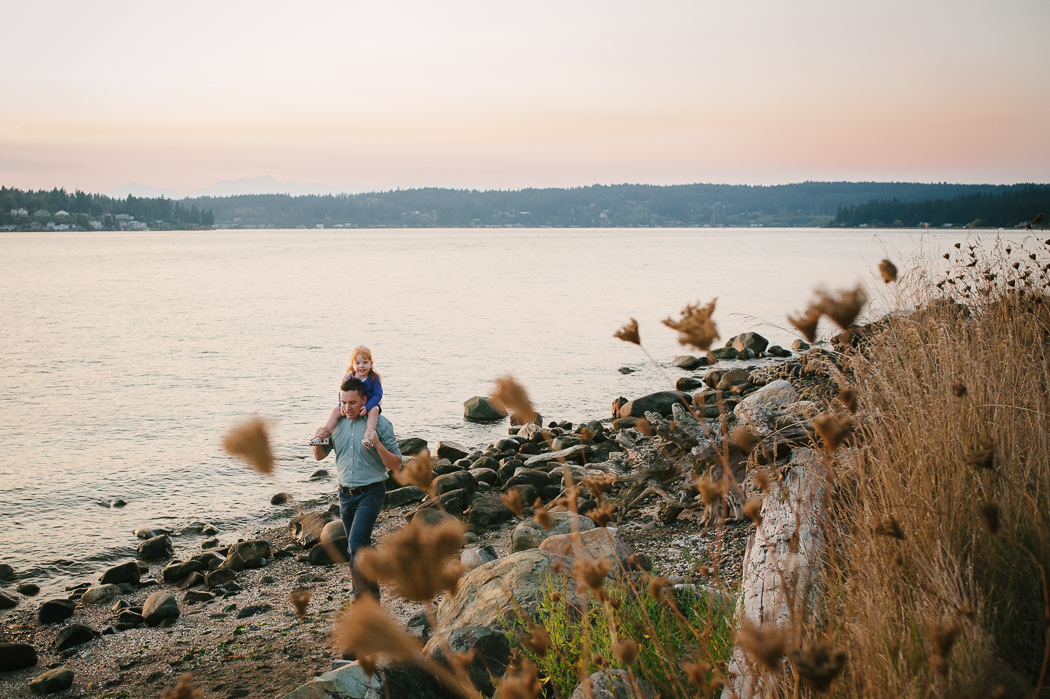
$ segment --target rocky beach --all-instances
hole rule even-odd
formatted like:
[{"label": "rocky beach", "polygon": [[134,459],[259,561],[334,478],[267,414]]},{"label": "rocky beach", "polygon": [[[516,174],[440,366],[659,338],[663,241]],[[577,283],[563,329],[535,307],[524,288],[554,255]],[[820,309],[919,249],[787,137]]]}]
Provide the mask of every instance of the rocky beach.
[{"label": "rocky beach", "polygon": [[[754,532],[754,513],[745,514],[745,501],[756,489],[756,473],[790,484],[789,473],[814,438],[808,422],[831,394],[828,380],[837,354],[797,342],[795,355],[751,332],[735,337],[709,357],[678,356],[673,364],[691,373],[677,379],[676,390],[613,400],[612,414],[578,425],[562,422],[512,424],[505,438],[477,447],[405,437],[399,441],[404,455],[433,465],[430,490],[389,480],[386,506],[376,526],[376,542],[406,526],[437,526],[451,518],[467,525],[459,558],[464,571],[456,594],[438,598],[434,613],[402,599],[384,585],[383,607],[422,645],[425,657],[442,659],[445,648],[479,652],[489,670],[472,673],[475,686],[488,697],[511,658],[514,618],[535,615],[549,576],[569,575],[574,563],[607,559],[616,562],[610,575],[663,580],[674,590],[709,595],[729,610],[741,596],[741,576]],[[100,578],[69,586],[65,598],[38,599],[33,584],[10,570],[0,597],[5,606],[0,685],[2,696],[158,697],[188,672],[205,697],[383,697],[383,685],[419,696],[453,696],[427,675],[404,665],[382,664],[374,679],[332,649],[332,625],[351,598],[349,575],[338,553],[347,547],[334,496],[300,504],[278,492],[271,502],[289,513],[289,522],[232,542],[204,522],[175,537],[165,531],[139,531],[138,557],[108,569]],[[464,402],[465,420],[502,420],[506,414],[482,396]],[[778,357],[778,363],[722,370],[719,360]],[[773,537],[790,538],[795,527],[786,521]],[[308,601],[301,616],[291,600],[294,594]],[[619,682],[612,670],[594,681]],[[703,483],[713,484],[720,496],[712,499]]]}]

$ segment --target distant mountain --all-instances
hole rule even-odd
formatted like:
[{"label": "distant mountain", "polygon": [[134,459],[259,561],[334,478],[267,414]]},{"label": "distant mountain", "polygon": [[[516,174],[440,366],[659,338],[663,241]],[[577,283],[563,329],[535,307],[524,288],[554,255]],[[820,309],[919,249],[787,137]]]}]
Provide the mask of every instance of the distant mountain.
[{"label": "distant mountain", "polygon": [[134,182],[101,193],[111,197],[125,199],[129,194],[139,198],[158,198],[162,196],[171,199],[177,199],[203,197],[221,197],[249,195],[285,194],[293,196],[316,195],[356,194],[371,191],[367,188],[353,183],[337,187],[315,182],[302,184],[294,180],[282,182],[271,176],[260,176],[221,181],[211,186],[181,194],[172,189],[162,189],[139,184]]}]

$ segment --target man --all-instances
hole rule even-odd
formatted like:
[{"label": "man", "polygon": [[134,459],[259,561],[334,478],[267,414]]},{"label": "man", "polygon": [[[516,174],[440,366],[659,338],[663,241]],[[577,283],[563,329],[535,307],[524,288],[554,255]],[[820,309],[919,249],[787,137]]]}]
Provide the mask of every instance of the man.
[{"label": "man", "polygon": [[387,469],[397,472],[402,468],[402,458],[391,424],[387,418],[380,414],[376,427],[378,438],[372,448],[366,448],[361,442],[368,425],[364,408],[367,399],[365,388],[361,381],[352,377],[340,386],[340,418],[331,434],[329,446],[312,446],[316,460],[323,460],[334,448],[339,491],[341,518],[347,534],[351,576],[355,599],[362,593],[372,594],[378,601],[380,591],[376,582],[367,579],[358,571],[354,560],[356,552],[362,547],[371,546],[371,537],[375,522],[384,504]]}]

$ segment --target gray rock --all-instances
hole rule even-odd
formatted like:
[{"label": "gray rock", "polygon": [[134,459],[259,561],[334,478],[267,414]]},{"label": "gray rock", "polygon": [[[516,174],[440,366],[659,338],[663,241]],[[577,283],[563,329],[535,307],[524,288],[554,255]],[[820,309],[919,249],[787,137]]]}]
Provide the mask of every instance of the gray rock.
[{"label": "gray rock", "polygon": [[747,332],[742,334],[734,336],[726,343],[726,347],[732,347],[739,352],[746,350],[751,350],[756,356],[765,351],[769,344],[767,339],[755,332]]},{"label": "gray rock", "polygon": [[292,536],[297,543],[304,548],[310,548],[316,544],[324,527],[334,516],[327,511],[305,513],[290,520],[288,527]]},{"label": "gray rock", "polygon": [[691,401],[691,396],[677,391],[662,391],[638,398],[628,402],[620,408],[618,417],[634,417],[639,418],[644,417],[646,412],[656,412],[666,417],[672,414],[672,405],[677,402],[688,406]]},{"label": "gray rock", "polygon": [[183,598],[184,603],[188,604],[192,604],[208,602],[215,599],[215,595],[211,593],[202,591],[188,591]]},{"label": "gray rock", "polygon": [[680,377],[676,380],[675,389],[681,392],[685,392],[698,389],[704,386],[703,380],[700,378],[685,376],[687,377]]},{"label": "gray rock", "polygon": [[310,549],[308,560],[311,565],[328,565],[336,563],[343,563],[349,561],[348,548],[348,538],[343,538],[334,540],[328,543],[319,544]]},{"label": "gray rock", "polygon": [[676,357],[672,360],[672,364],[677,367],[687,370],[693,370],[708,364],[708,360],[706,356],[702,357],[698,357],[689,355],[681,355]]},{"label": "gray rock", "polygon": [[16,588],[16,592],[22,595],[29,596],[34,596],[39,593],[40,587],[34,583],[21,583]]},{"label": "gray rock", "polygon": [[142,615],[129,609],[118,612],[117,619],[118,623],[127,627],[139,626],[145,623],[145,620]]},{"label": "gray rock", "polygon": [[203,573],[195,571],[190,573],[176,582],[173,586],[179,590],[185,590],[205,582],[205,577]]},{"label": "gray rock", "polygon": [[38,661],[37,655],[35,649],[31,645],[23,643],[0,643],[0,672],[11,672],[35,666]]},{"label": "gray rock", "polygon": [[20,597],[4,590],[0,590],[0,609],[9,609],[17,606],[20,601]]},{"label": "gray rock", "polygon": [[401,507],[412,503],[419,502],[425,499],[428,493],[418,486],[411,485],[391,490],[386,493],[384,505],[385,508],[392,508]]},{"label": "gray rock", "polygon": [[132,560],[128,562],[111,568],[104,573],[99,579],[103,585],[118,585],[122,582],[127,582],[131,585],[139,585],[139,578],[140,574],[139,565]]},{"label": "gray rock", "polygon": [[431,629],[428,616],[426,612],[420,612],[410,619],[406,625],[406,632],[413,637],[418,638],[425,642],[431,637]]},{"label": "gray rock", "polygon": [[280,699],[383,699],[385,695],[381,681],[381,677],[378,673],[369,678],[357,662],[353,661],[337,669],[319,676],[285,695]]},{"label": "gray rock", "polygon": [[0,564],[0,581],[6,581],[10,580],[14,578],[14,572],[12,566],[5,564]]},{"label": "gray rock", "polygon": [[582,682],[573,692],[569,699],[656,699],[658,695],[651,685],[637,677],[638,691],[632,686],[627,671],[622,669],[601,670],[591,675],[585,682],[589,685],[589,692]]},{"label": "gray rock", "polygon": [[711,354],[718,360],[729,360],[736,359],[739,354],[735,348],[729,347],[724,347],[711,350]]},{"label": "gray rock", "polygon": [[791,349],[797,352],[808,350],[812,347],[804,341],[800,339],[797,339],[792,342]]},{"label": "gray rock", "polygon": [[137,549],[137,555],[140,559],[149,561],[166,559],[174,555],[174,549],[168,534],[163,534],[148,539],[140,544]]},{"label": "gray rock", "polygon": [[201,534],[211,536],[215,535],[219,533],[219,531],[214,525],[208,524],[201,529]]},{"label": "gray rock", "polygon": [[106,584],[88,588],[81,597],[81,602],[86,605],[99,604],[105,604],[116,598],[121,592],[120,588],[114,584]]},{"label": "gray rock", "polygon": [[472,468],[469,472],[475,479],[479,483],[485,483],[489,485],[496,485],[499,481],[497,471],[491,468]]},{"label": "gray rock", "polygon": [[779,358],[785,358],[793,356],[790,351],[783,348],[778,345],[770,346],[766,351],[766,353],[771,356]]},{"label": "gray rock", "polygon": [[455,442],[447,441],[438,442],[437,457],[449,459],[450,462],[455,461],[468,455],[469,450],[465,447]]},{"label": "gray rock", "polygon": [[480,396],[475,396],[464,402],[464,419],[474,422],[492,422],[499,421],[507,417],[507,413],[493,405],[488,398]]},{"label": "gray rock", "polygon": [[470,678],[475,688],[487,697],[496,690],[491,678],[503,676],[509,662],[510,646],[506,635],[501,629],[482,626],[467,626],[442,631],[430,639],[423,651],[424,655],[448,667],[447,654],[449,650],[455,653],[468,653],[474,651],[474,656],[470,669]]},{"label": "gray rock", "polygon": [[281,492],[272,496],[270,502],[273,505],[281,505],[286,503],[292,497],[287,493]]},{"label": "gray rock", "polygon": [[630,374],[635,372],[636,370],[630,367],[624,366],[623,366],[618,369],[619,373],[624,374]]},{"label": "gray rock", "polygon": [[328,470],[324,469],[318,469],[313,472],[309,478],[310,481],[322,480],[330,476]]},{"label": "gray rock", "polygon": [[790,406],[798,400],[797,394],[791,383],[782,379],[771,382],[744,398],[736,408],[734,412],[738,420],[748,426],[761,436],[767,436],[776,430],[776,421],[778,417],[789,411]]},{"label": "gray rock", "polygon": [[109,508],[120,508],[125,507],[127,503],[121,499],[115,499],[109,502]]},{"label": "gray rock", "polygon": [[475,493],[478,485],[474,478],[469,472],[463,471],[456,472],[443,475],[436,477],[432,483],[431,492],[440,495],[454,490],[465,489]]},{"label": "gray rock", "polygon": [[134,531],[134,535],[138,538],[143,539],[149,539],[163,535],[170,535],[171,531],[162,528],[142,527]]},{"label": "gray rock", "polygon": [[519,503],[524,508],[532,507],[537,498],[539,498],[539,490],[534,486],[530,484],[518,484],[506,488],[506,494],[510,495],[517,493]]},{"label": "gray rock", "polygon": [[564,450],[531,456],[523,463],[526,468],[532,468],[553,462],[562,461],[567,461],[582,462],[586,454],[594,452],[592,447],[580,444]]},{"label": "gray rock", "polygon": [[220,541],[216,538],[209,539],[202,539],[200,543],[202,550],[210,549],[218,547]]},{"label": "gray rock", "polygon": [[744,384],[751,381],[750,373],[746,370],[741,368],[735,368],[723,373],[716,386],[717,390],[728,391],[735,386]]},{"label": "gray rock", "polygon": [[72,616],[74,612],[76,605],[73,600],[65,599],[55,599],[42,602],[38,609],[38,619],[40,623],[45,625],[60,622]]},{"label": "gray rock", "polygon": [[205,584],[208,589],[212,589],[230,582],[236,578],[236,572],[229,569],[217,569],[205,575]]},{"label": "gray rock", "polygon": [[258,604],[256,605],[250,605],[240,609],[236,615],[237,620],[238,619],[246,618],[260,613],[264,613],[273,609],[272,605],[266,604]]},{"label": "gray rock", "polygon": [[412,456],[417,454],[423,450],[428,448],[428,444],[427,440],[420,438],[411,437],[398,440],[399,450],[403,456]]},{"label": "gray rock", "polygon": [[173,563],[165,567],[162,574],[162,578],[165,583],[171,584],[183,579],[191,573],[200,571],[206,569],[206,564],[199,560],[192,559],[178,563]]},{"label": "gray rock", "polygon": [[86,643],[94,639],[99,634],[92,628],[82,624],[72,624],[69,626],[65,627],[59,631],[52,644],[56,651],[62,651],[72,647]]},{"label": "gray rock", "polygon": [[511,553],[537,548],[543,540],[554,535],[563,535],[572,533],[574,521],[577,531],[587,531],[595,528],[595,524],[590,518],[574,514],[564,510],[555,510],[550,513],[552,520],[552,529],[546,530],[532,518],[517,525],[512,534],[510,549]]},{"label": "gray rock", "polygon": [[178,617],[180,613],[176,598],[172,594],[161,591],[152,593],[143,605],[142,615],[147,624],[151,626],[156,626],[166,619],[174,619]]},{"label": "gray rock", "polygon": [[[505,487],[508,488],[519,485],[531,485],[537,489],[544,487],[551,484],[551,480],[546,472],[527,468],[521,468],[506,482]],[[522,503],[528,505],[532,503]]]},{"label": "gray rock", "polygon": [[272,557],[272,553],[270,545],[266,540],[258,539],[247,541],[239,542],[231,546],[227,556],[237,555],[246,561],[254,559],[263,558],[268,559]]},{"label": "gray rock", "polygon": [[466,521],[476,526],[487,527],[510,520],[514,515],[512,511],[504,505],[500,498],[494,495],[483,495],[473,502]]},{"label": "gray rock", "polygon": [[67,689],[72,685],[74,678],[74,671],[63,667],[59,667],[48,671],[33,679],[29,684],[30,691],[36,694],[48,694],[55,693]]},{"label": "gray rock", "polygon": [[488,545],[481,547],[469,548],[462,550],[460,561],[466,572],[479,566],[497,559],[498,555],[493,546]]}]

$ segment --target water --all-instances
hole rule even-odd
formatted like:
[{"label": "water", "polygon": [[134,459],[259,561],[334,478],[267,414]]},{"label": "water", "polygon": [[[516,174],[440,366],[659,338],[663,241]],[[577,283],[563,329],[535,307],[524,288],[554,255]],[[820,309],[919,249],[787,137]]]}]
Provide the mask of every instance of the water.
[{"label": "water", "polygon": [[[225,541],[289,513],[268,503],[272,494],[284,490],[306,500],[331,491],[332,481],[308,482],[316,467],[305,442],[330,411],[352,346],[370,346],[385,387],[384,410],[398,435],[482,445],[506,433],[506,425],[471,425],[462,420],[462,401],[489,392],[493,378],[510,372],[526,386],[544,418],[575,421],[605,417],[615,396],[639,396],[668,386],[637,347],[613,339],[611,334],[631,316],[639,320],[644,344],[671,378],[684,374],[669,364],[683,349],[659,320],[678,313],[685,303],[719,298],[716,319],[723,338],[752,329],[787,347],[794,338],[784,316],[805,307],[815,286],[843,287],[866,279],[888,250],[895,260],[907,259],[921,242],[918,232],[749,229],[267,231],[1,234],[0,247],[0,560],[47,589],[95,575],[113,561],[134,555],[133,529],[150,524],[177,530],[194,520],[217,524]],[[226,456],[219,446],[223,431],[252,413],[272,419],[277,475],[267,479]],[[197,546],[197,536],[179,536],[175,545],[186,550]],[[117,497],[128,502],[124,509],[102,506]],[[639,370],[626,376],[617,371],[622,365]]]}]

